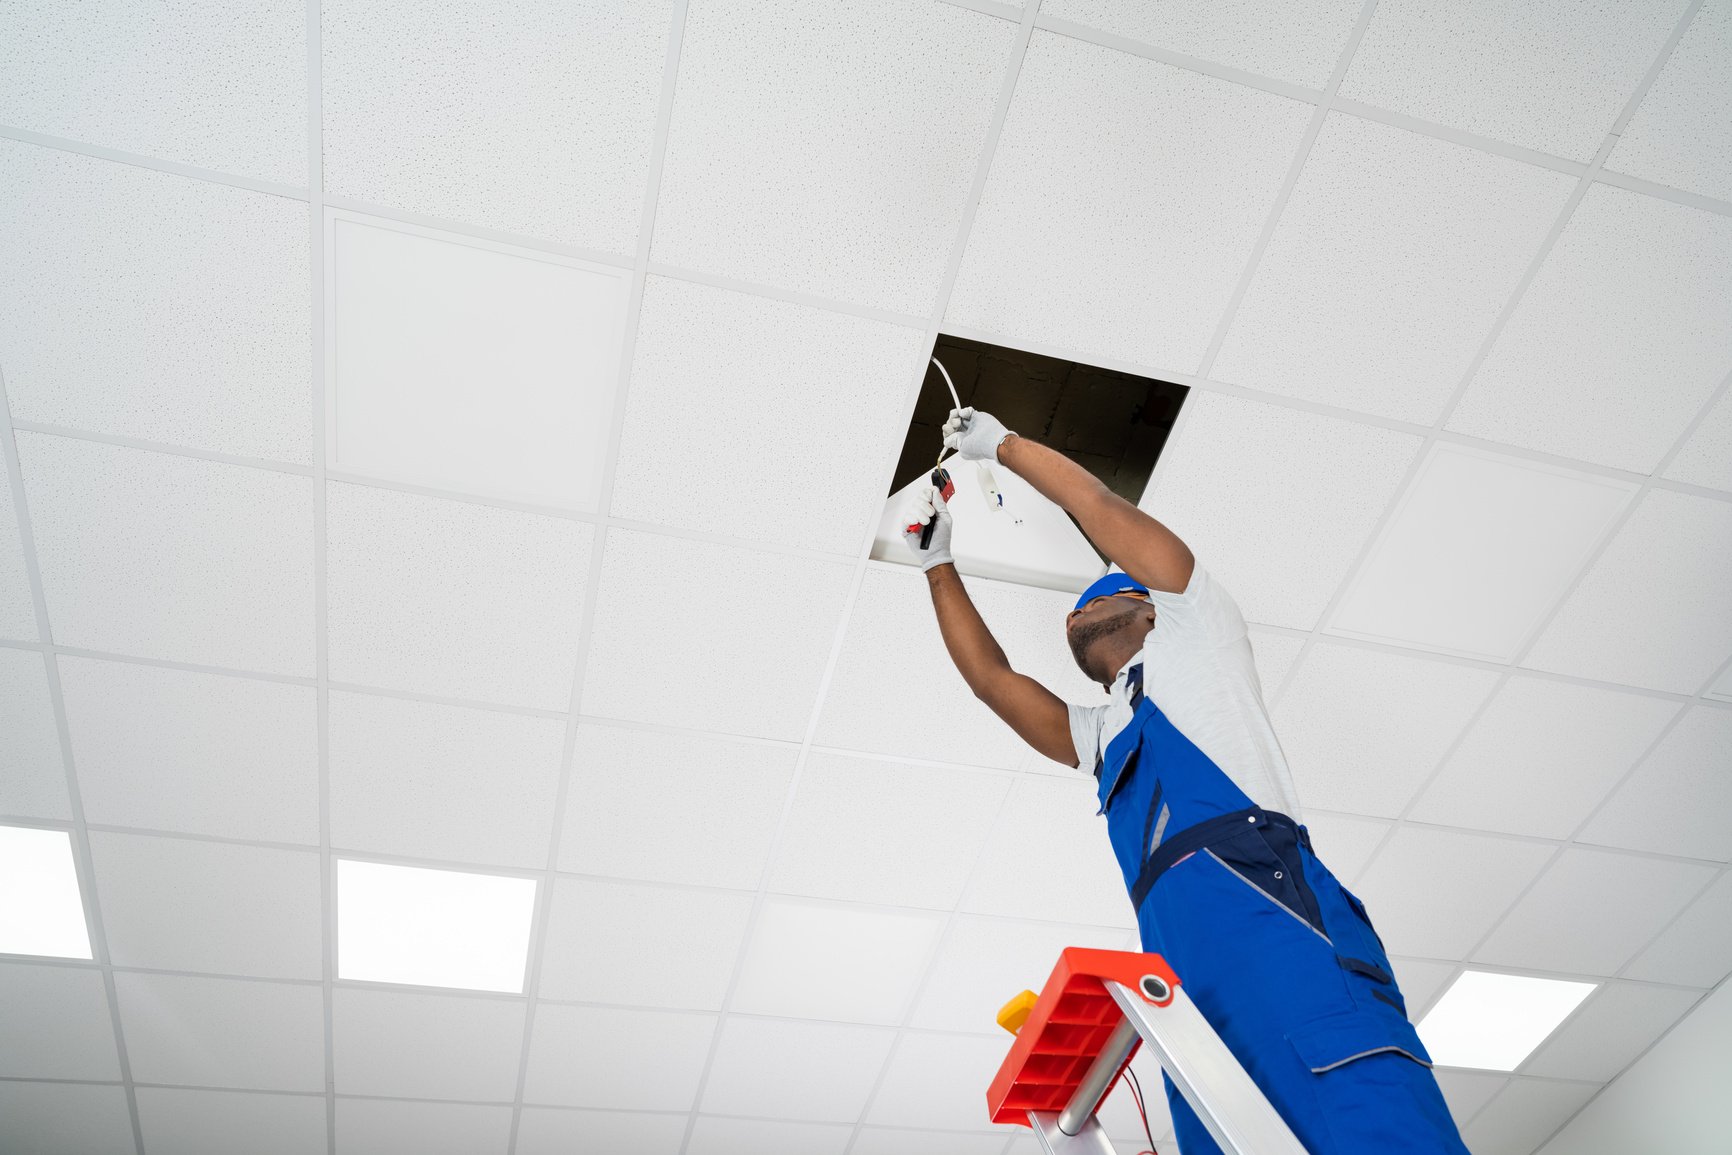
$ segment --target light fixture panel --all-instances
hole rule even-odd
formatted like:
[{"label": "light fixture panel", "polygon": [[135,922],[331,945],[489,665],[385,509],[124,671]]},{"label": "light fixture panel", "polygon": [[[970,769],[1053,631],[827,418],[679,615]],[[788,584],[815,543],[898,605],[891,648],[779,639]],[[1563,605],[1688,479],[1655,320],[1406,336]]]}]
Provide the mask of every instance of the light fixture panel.
[{"label": "light fixture panel", "polygon": [[338,978],[345,979],[518,993],[523,993],[536,883],[533,879],[409,867],[343,859],[337,861]]},{"label": "light fixture panel", "polygon": [[0,825],[0,953],[91,959],[92,954],[69,832]]},{"label": "light fixture panel", "polygon": [[1513,1072],[1575,1009],[1598,984],[1469,970],[1460,975],[1417,1026],[1419,1033],[1435,1064]]}]

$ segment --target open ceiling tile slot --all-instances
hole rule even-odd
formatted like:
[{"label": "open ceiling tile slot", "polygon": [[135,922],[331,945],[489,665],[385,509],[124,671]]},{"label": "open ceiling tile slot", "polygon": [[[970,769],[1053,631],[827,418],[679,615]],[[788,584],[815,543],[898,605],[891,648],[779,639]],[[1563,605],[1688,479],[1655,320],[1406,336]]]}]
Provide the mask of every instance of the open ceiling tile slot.
[{"label": "open ceiling tile slot", "polygon": [[[1140,500],[1189,390],[1182,385],[942,334],[932,354],[946,367],[962,404],[992,413],[1012,430],[1062,452],[1131,503]],[[1014,583],[1075,591],[1104,572],[1107,565],[1068,516],[1002,465],[991,469],[1003,503],[990,502],[974,464],[947,460],[957,491],[950,504],[955,520],[953,551],[960,572]],[[901,540],[906,509],[916,489],[926,484],[942,445],[941,429],[954,402],[941,372],[929,364],[902,449],[871,556],[879,560],[913,565],[916,559]]]}]

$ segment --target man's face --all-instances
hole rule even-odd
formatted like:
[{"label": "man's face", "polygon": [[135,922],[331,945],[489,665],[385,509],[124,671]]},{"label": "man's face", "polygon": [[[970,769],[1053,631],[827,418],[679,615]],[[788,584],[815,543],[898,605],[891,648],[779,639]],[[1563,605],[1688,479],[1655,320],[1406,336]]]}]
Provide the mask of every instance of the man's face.
[{"label": "man's face", "polygon": [[1097,642],[1129,629],[1136,629],[1145,634],[1152,624],[1149,602],[1146,594],[1129,592],[1097,597],[1070,612],[1066,620],[1066,635],[1074,659],[1082,670],[1092,681],[1107,683],[1117,672],[1105,670],[1100,662],[1090,660]]}]

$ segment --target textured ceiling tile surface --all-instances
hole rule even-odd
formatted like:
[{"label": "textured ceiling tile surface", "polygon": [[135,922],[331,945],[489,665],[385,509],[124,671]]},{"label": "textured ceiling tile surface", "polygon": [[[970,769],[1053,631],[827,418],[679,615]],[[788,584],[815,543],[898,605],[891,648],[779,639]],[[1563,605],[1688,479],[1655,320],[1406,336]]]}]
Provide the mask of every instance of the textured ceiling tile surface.
[{"label": "textured ceiling tile surface", "polygon": [[318,845],[319,839],[319,749],[316,692],[310,687],[135,664],[62,656],[58,663],[84,814],[90,822],[236,838]]},{"label": "textured ceiling tile surface", "polygon": [[1296,102],[1052,33],[1037,31],[1031,40],[946,315],[951,323],[1177,372],[1193,372],[1201,361],[1283,180],[1312,110]]},{"label": "textured ceiling tile surface", "polygon": [[1373,530],[1421,443],[1414,436],[1215,393],[1189,397],[1185,423],[1168,447],[1140,506],[1185,538],[1201,563],[1234,594],[1247,620],[1302,629],[1312,628]]},{"label": "textured ceiling tile surface", "polygon": [[331,1009],[336,1093],[394,1097],[509,1102],[514,1096],[525,1022],[525,1003],[516,1000],[490,999],[337,987],[333,992]]},{"label": "textured ceiling tile surface", "polygon": [[125,1088],[118,1086],[92,1086],[71,1084],[0,1082],[0,1146],[37,1155],[137,1155]]},{"label": "textured ceiling tile surface", "polygon": [[1390,953],[1434,959],[1463,958],[1544,867],[1554,852],[1550,845],[1408,826],[1397,830],[1355,885]]},{"label": "textured ceiling tile surface", "polygon": [[1600,1082],[1612,1080],[1699,1000],[1700,992],[1614,981],[1600,988],[1521,1068],[1524,1074]]},{"label": "textured ceiling tile surface", "polygon": [[1016,31],[1015,24],[949,5],[902,0],[841,10],[784,0],[744,6],[695,5],[686,21],[651,254],[659,262],[915,315],[930,313],[952,247]]},{"label": "textured ceiling tile surface", "polygon": [[1348,815],[1312,813],[1307,813],[1305,822],[1318,855],[1343,883],[1353,885],[1360,873],[1380,846],[1391,827],[1390,823]]},{"label": "textured ceiling tile surface", "polygon": [[1565,175],[1347,115],[1332,114],[1320,132],[1210,372],[1214,379],[1423,424],[1435,422],[1562,208],[1576,180]]},{"label": "textured ceiling tile surface", "polygon": [[313,488],[308,478],[21,431],[17,438],[54,641],[65,646],[302,676],[314,673]]},{"label": "textured ceiling tile surface", "polygon": [[1672,480],[1724,490],[1732,492],[1732,388],[1724,392],[1666,468],[1664,476]]},{"label": "textured ceiling tile surface", "polygon": [[818,1122],[854,1122],[859,1118],[897,1034],[894,1030],[878,1027],[732,1017],[725,1019],[699,1109],[718,1114],[784,1118]]},{"label": "textured ceiling tile surface", "polygon": [[1248,631],[1263,696],[1267,702],[1283,685],[1306,640],[1303,636],[1252,627]]},{"label": "textured ceiling tile surface", "polygon": [[679,1155],[686,1135],[688,1116],[685,1112],[660,1114],[525,1107],[520,1114],[516,1149],[517,1155],[569,1155],[574,1151],[591,1150],[617,1152],[640,1151],[647,1155]]},{"label": "textured ceiling tile surface", "polygon": [[335,1126],[338,1155],[387,1155],[391,1152],[412,1151],[419,1155],[505,1155],[509,1148],[512,1112],[510,1106],[338,1098],[336,1102]]},{"label": "textured ceiling tile surface", "polygon": [[1689,711],[1583,829],[1578,838],[1582,842],[1722,861],[1732,860],[1732,834],[1726,830],[1725,816],[1732,812],[1732,774],[1728,770],[1732,751],[1732,711],[1699,706]]},{"label": "textured ceiling tile surface", "polygon": [[330,676],[333,680],[561,711],[569,704],[593,530],[587,523],[344,483],[327,485]]},{"label": "textured ceiling tile surface", "polygon": [[1500,334],[1448,422],[1450,430],[1642,473],[1652,471],[1732,366],[1732,357],[1721,338],[1732,315],[1732,218],[1598,184],[1588,191]]},{"label": "textured ceiling tile surface", "polygon": [[[759,909],[734,988],[730,1008],[745,1013],[818,1020],[832,1020],[893,1026],[902,1023],[945,921],[936,913],[888,911],[771,897]],[[849,992],[845,1001],[835,998],[838,989]]]},{"label": "textured ceiling tile surface", "polygon": [[224,1155],[243,1150],[250,1155],[319,1155],[327,1151],[326,1104],[323,1096],[297,1096],[259,1093],[144,1087],[135,1089],[141,1129],[147,1151],[172,1151],[180,1155]]},{"label": "textured ceiling tile surface", "polygon": [[33,598],[23,552],[15,498],[8,470],[0,469],[0,637],[34,641],[39,640]]},{"label": "textured ceiling tile surface", "polygon": [[324,1086],[324,1028],[322,991],[316,986],[121,972],[114,975],[121,1020],[133,1077],[141,1082],[289,1091],[322,1091]]},{"label": "textured ceiling tile surface", "polygon": [[565,730],[562,720],[334,691],[329,694],[330,843],[339,848],[475,863],[541,868],[547,864]]},{"label": "textured ceiling tile surface", "polygon": [[1465,1126],[1471,1118],[1510,1081],[1506,1075],[1450,1069],[1436,1069],[1435,1074],[1439,1087],[1458,1127]]},{"label": "textured ceiling tile surface", "polygon": [[853,1128],[844,1124],[799,1123],[700,1116],[694,1125],[690,1142],[686,1149],[687,1155],[843,1155],[853,1134]]},{"label": "textured ceiling tile surface", "polygon": [[868,1127],[861,1130],[850,1151],[850,1155],[1002,1155],[1005,1145],[1004,1135],[971,1135],[958,1133],[929,1132]]},{"label": "textured ceiling tile surface", "polygon": [[312,451],[307,206],[298,201],[8,141],[0,141],[0,214],[31,226],[0,231],[0,294],[9,304],[0,319],[7,388],[14,418],[235,454],[308,464]]},{"label": "textured ceiling tile surface", "polygon": [[409,0],[337,0],[322,7],[324,181],[328,192],[416,213],[584,247],[629,254],[636,246],[673,4],[668,0],[529,2],[480,12],[460,4],[422,4]]},{"label": "textured ceiling tile surface", "polygon": [[[44,655],[34,651],[0,648],[0,814],[67,820],[71,818],[64,761],[50,694]],[[86,807],[90,801],[86,786]]]},{"label": "textured ceiling tile surface", "polygon": [[1403,995],[1411,1021],[1418,1022],[1458,969],[1456,964],[1394,957],[1390,963]]},{"label": "textured ceiling tile surface", "polygon": [[1474,1119],[1463,1131],[1463,1138],[1475,1155],[1527,1155],[1583,1106],[1599,1090],[1595,1084],[1514,1078]]},{"label": "textured ceiling tile surface", "polygon": [[1093,927],[1050,925],[961,915],[953,920],[927,976],[909,1025],[917,1028],[994,1035],[1001,1031],[995,1017],[1011,991],[1040,988],[1065,947],[1075,946],[1099,949],[1122,949],[1124,931]]},{"label": "textured ceiling tile surface", "polygon": [[1732,97],[1732,2],[1708,0],[1698,11],[1626,127],[1605,164],[1608,169],[1725,200],[1732,200]]},{"label": "textured ceiling tile surface", "polygon": [[114,1033],[101,971],[91,968],[31,965],[14,961],[0,966],[0,1078],[119,1080],[120,1071]]},{"label": "textured ceiling tile surface", "polygon": [[1626,978],[1673,983],[1705,988],[1718,983],[1732,968],[1732,873],[1724,874],[1699,897],[1628,965]]},{"label": "textured ceiling tile surface", "polygon": [[[895,451],[925,337],[921,330],[661,277],[646,281],[610,513],[614,516],[756,540],[773,524],[779,543],[851,555],[860,547],[890,454]],[[698,484],[680,464],[687,447],[701,447],[705,477]],[[848,431],[845,438],[814,438],[814,426]]]},{"label": "textured ceiling tile surface", "polygon": [[1342,83],[1339,95],[1581,162],[1589,162],[1683,13],[1685,0],[1631,6],[1572,0],[1549,3],[1510,3],[1506,0],[1465,0],[1445,6],[1419,0],[1390,0],[1379,4]]},{"label": "textured ceiling tile surface", "polygon": [[866,1120],[875,1124],[941,1129],[978,1131],[989,1128],[979,1089],[991,1083],[1008,1048],[999,1038],[927,1034],[914,1032],[903,1035],[891,1058]]},{"label": "textured ceiling tile surface", "polygon": [[1016,781],[986,843],[960,907],[965,912],[1110,927],[1132,927],[1136,921],[1098,809],[1093,779],[1069,780],[1027,776]]},{"label": "textured ceiling tile surface", "polygon": [[541,1004],[536,1013],[523,1095],[526,1103],[639,1110],[689,1110],[693,1103],[718,1021],[713,1015]]}]

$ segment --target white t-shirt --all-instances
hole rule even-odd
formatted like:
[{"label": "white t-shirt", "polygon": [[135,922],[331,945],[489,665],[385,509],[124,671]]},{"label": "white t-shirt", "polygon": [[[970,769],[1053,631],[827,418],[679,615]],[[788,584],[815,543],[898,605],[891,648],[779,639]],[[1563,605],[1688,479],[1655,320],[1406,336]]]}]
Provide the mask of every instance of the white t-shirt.
[{"label": "white t-shirt", "polygon": [[1081,769],[1092,772],[1098,753],[1130,720],[1133,713],[1127,690],[1127,672],[1137,661],[1143,662],[1143,691],[1180,730],[1257,805],[1302,821],[1295,785],[1266,711],[1243,616],[1229,594],[1197,564],[1183,594],[1149,591],[1158,616],[1139,656],[1126,663],[1112,686],[1107,705],[1089,707],[1069,704],[1070,726]]}]

